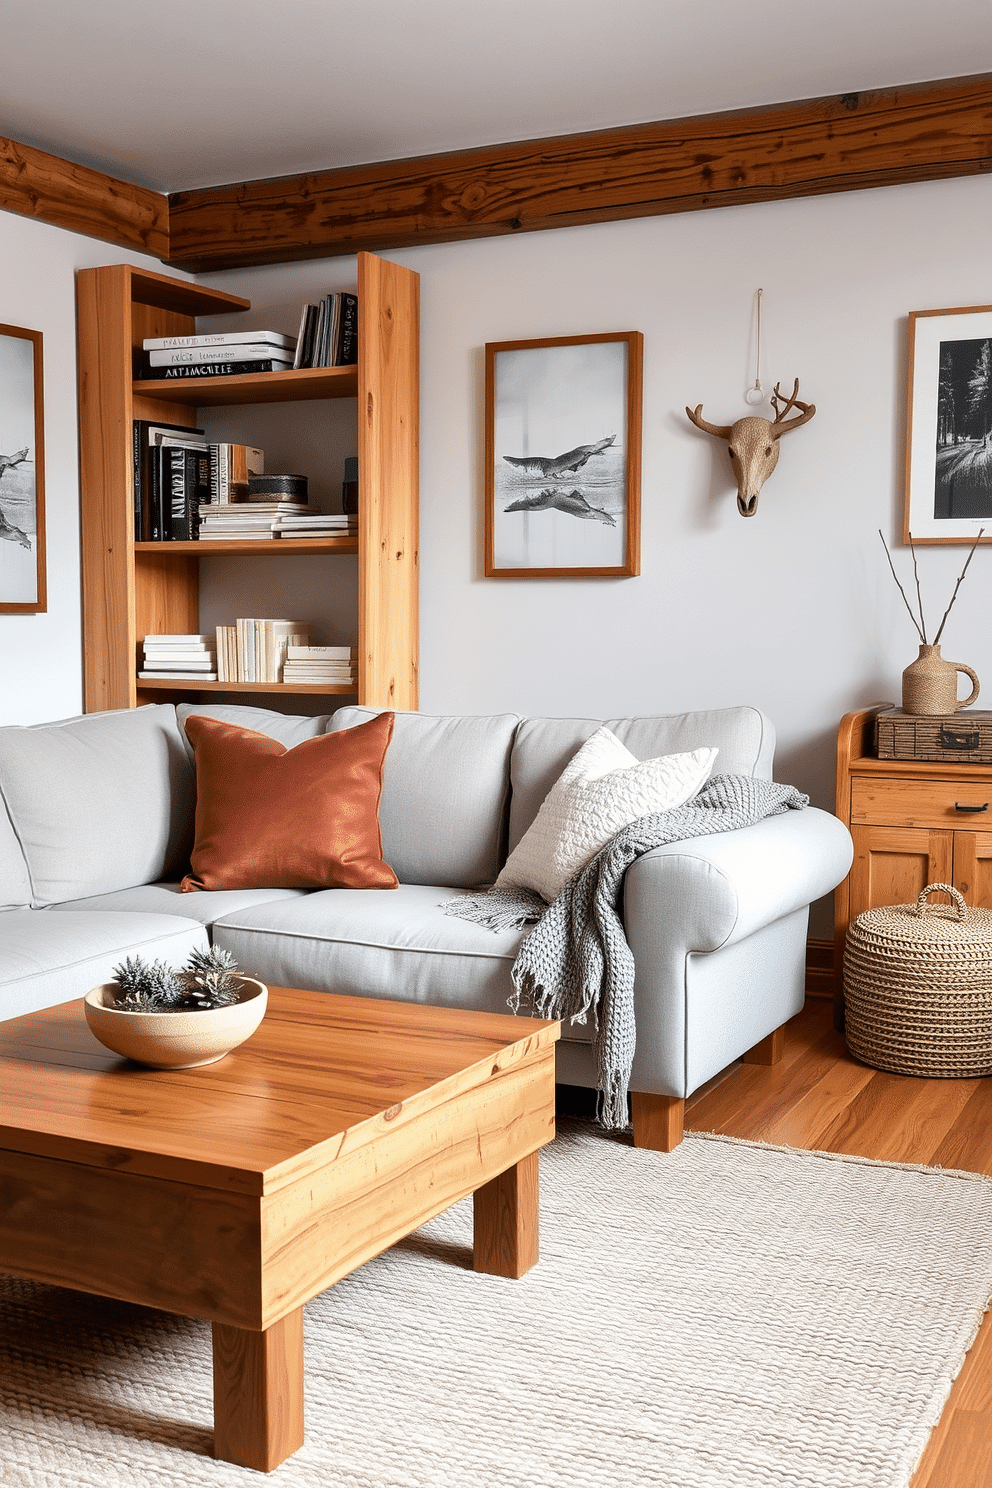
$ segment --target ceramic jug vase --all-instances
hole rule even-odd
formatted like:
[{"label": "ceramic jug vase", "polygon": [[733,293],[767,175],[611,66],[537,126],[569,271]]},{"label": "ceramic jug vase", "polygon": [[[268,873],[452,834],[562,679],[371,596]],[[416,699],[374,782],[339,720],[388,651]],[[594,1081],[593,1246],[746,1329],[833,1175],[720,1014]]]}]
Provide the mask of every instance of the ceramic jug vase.
[{"label": "ceramic jug vase", "polygon": [[[979,694],[979,681],[974,671],[966,665],[945,660],[941,657],[939,645],[921,644],[918,658],[902,673],[902,708],[905,713],[920,715],[939,715],[953,713],[974,703]],[[974,685],[968,698],[959,699],[957,695],[957,676],[959,672],[965,673]]]}]

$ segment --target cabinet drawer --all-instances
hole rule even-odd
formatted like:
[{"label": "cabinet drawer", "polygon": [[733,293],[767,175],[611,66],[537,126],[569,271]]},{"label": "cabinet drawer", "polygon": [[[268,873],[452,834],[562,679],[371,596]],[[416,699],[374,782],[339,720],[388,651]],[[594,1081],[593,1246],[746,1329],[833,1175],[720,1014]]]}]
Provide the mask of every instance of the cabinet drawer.
[{"label": "cabinet drawer", "polygon": [[851,824],[903,825],[907,826],[972,828],[978,830],[992,823],[992,781],[897,780],[889,779],[853,779]]}]

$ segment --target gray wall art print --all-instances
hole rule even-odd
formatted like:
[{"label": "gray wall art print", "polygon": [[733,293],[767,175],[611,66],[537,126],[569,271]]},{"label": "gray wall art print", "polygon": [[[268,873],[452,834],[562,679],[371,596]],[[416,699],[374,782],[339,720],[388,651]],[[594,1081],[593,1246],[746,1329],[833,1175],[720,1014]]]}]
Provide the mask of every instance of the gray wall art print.
[{"label": "gray wall art print", "polygon": [[487,347],[487,575],[636,574],[639,464],[640,334],[626,333],[620,336],[493,344]]},{"label": "gray wall art print", "polygon": [[45,594],[41,334],[0,324],[0,613],[31,613],[45,610]]}]

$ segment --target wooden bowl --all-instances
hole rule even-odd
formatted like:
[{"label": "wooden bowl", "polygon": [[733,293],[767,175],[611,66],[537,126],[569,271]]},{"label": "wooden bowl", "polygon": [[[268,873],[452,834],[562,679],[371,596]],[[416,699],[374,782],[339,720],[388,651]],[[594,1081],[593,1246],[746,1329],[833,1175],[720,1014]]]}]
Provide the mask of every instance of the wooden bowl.
[{"label": "wooden bowl", "polygon": [[84,1011],[90,1031],[105,1047],[137,1063],[156,1069],[187,1069],[216,1062],[251,1036],[263,1020],[267,1003],[267,986],[252,978],[240,977],[239,1002],[221,1008],[175,1012],[145,1012],[126,1010],[113,1005],[117,984],[112,982],[94,988],[84,997]]}]

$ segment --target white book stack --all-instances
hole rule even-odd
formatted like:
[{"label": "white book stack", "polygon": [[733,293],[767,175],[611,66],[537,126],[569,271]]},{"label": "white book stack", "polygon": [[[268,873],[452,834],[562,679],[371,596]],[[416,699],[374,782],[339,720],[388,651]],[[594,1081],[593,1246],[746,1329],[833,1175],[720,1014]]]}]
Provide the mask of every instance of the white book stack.
[{"label": "white book stack", "polygon": [[305,515],[284,511],[277,513],[272,522],[273,536],[285,538],[311,538],[332,536],[355,535],[358,530],[358,515],[313,512],[311,508]]},{"label": "white book stack", "polygon": [[357,682],[357,647],[347,646],[315,646],[289,644],[283,671],[283,680],[287,683],[307,685],[334,684],[354,687]]},{"label": "white book stack", "polygon": [[283,668],[289,645],[305,646],[310,638],[305,621],[244,617],[236,620],[234,626],[217,626],[216,641],[219,680],[240,683],[280,683],[283,679]]},{"label": "white book stack", "polygon": [[184,679],[210,683],[218,679],[215,637],[204,634],[154,634],[145,636],[143,644],[144,668],[138,672],[139,680],[175,680]]},{"label": "white book stack", "polygon": [[303,515],[309,510],[305,504],[286,501],[268,502],[233,502],[222,505],[202,507],[200,518],[200,540],[270,540],[274,539],[273,523],[284,515]]}]

